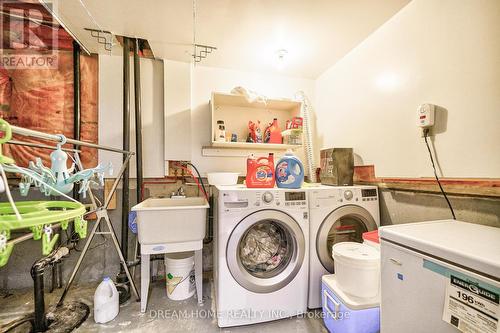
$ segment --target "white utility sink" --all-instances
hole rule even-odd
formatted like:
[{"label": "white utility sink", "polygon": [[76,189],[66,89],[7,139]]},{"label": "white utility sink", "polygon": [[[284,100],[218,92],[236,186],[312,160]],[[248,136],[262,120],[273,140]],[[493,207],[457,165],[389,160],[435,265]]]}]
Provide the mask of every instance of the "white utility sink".
[{"label": "white utility sink", "polygon": [[204,197],[188,197],[186,198],[149,198],[132,208],[137,214],[138,240],[140,244],[158,244],[188,242],[201,240],[205,237],[206,229],[206,216],[209,205]]}]

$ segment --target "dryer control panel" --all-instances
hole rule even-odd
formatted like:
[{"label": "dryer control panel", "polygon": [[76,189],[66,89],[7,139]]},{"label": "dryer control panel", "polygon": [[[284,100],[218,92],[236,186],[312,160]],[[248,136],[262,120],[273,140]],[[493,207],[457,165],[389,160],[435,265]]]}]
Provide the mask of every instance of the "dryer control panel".
[{"label": "dryer control panel", "polygon": [[377,202],[378,200],[378,193],[376,187],[371,187],[354,186],[350,187],[338,187],[324,188],[316,190],[312,190],[310,196],[310,208],[316,208],[336,206],[340,206],[348,204],[362,204],[370,201]]},{"label": "dryer control panel", "polygon": [[367,189],[361,189],[361,193],[362,201],[375,201],[379,198],[378,197],[377,189],[373,188],[369,188]]}]

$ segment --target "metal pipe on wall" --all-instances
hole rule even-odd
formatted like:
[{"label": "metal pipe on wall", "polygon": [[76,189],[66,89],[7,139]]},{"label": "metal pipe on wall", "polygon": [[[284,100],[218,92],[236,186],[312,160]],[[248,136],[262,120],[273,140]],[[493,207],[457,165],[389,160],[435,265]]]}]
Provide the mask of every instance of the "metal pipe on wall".
[{"label": "metal pipe on wall", "polygon": [[[81,52],[80,45],[75,41],[73,41],[73,104],[73,139],[77,140],[81,140],[81,97],[80,84],[81,80],[80,71],[80,56]],[[79,198],[78,187],[74,186],[72,195],[74,199],[78,200]],[[68,233],[72,238],[73,231],[73,227],[71,223],[68,227]],[[74,149],[78,150],[79,146],[75,144]]]},{"label": "metal pipe on wall", "polygon": [[[11,131],[12,129],[12,134],[16,134],[28,137],[33,137],[56,142],[60,143],[64,142],[62,141],[60,136],[21,127],[12,125],[10,125]],[[133,155],[133,152],[123,150],[112,147],[97,144],[80,140],[75,140],[70,138],[66,138],[66,143],[71,144],[93,148],[113,152],[125,154],[129,155]]]},{"label": "metal pipe on wall", "polygon": [[[123,37],[123,145],[122,150],[129,150],[130,146],[130,52],[129,37]],[[130,206],[129,201],[129,169],[127,164],[123,174],[122,191],[122,213],[121,236],[121,250],[126,262],[128,259],[128,214]],[[123,283],[128,281],[127,280],[123,266],[121,266],[117,282]],[[123,162],[126,162],[126,156],[123,156]]]},{"label": "metal pipe on wall", "polygon": [[34,283],[34,304],[35,308],[33,324],[33,332],[44,332],[48,329],[45,311],[44,292],[44,271],[45,267],[39,269],[35,269],[32,276]]},{"label": "metal pipe on wall", "polygon": [[[140,66],[140,62],[139,51],[140,53],[139,39],[135,37],[133,51],[134,49],[134,84],[135,118],[135,127],[136,149],[136,181],[137,185],[136,192],[136,202],[139,203],[143,201],[143,176],[142,153],[142,119],[141,96]],[[136,238],[134,252],[134,260],[138,260],[139,248],[138,241]],[[132,267],[132,276],[135,276],[135,266]]]},{"label": "metal pipe on wall", "polygon": [[139,39],[136,38],[134,42],[134,82],[135,116],[135,124],[136,146],[136,174],[137,186],[137,203],[141,203],[143,199],[141,190],[142,188],[143,180],[142,149],[142,120],[141,97],[140,63],[139,52]]},{"label": "metal pipe on wall", "polygon": [[[48,330],[51,323],[47,318],[45,310],[44,291],[44,274],[45,270],[56,263],[61,261],[61,259],[69,254],[69,248],[63,246],[54,250],[48,255],[37,260],[31,267],[30,274],[34,283],[34,305],[35,307],[34,318],[32,322],[32,332],[44,332]],[[64,323],[55,321],[55,326],[51,331],[69,331],[67,328],[59,326],[64,326]],[[85,320],[86,316],[82,319]],[[60,330],[56,329],[60,327]]]},{"label": "metal pipe on wall", "polygon": [[[73,118],[74,122],[73,137],[76,141],[81,139],[81,97],[80,84],[81,80],[80,69],[80,53],[81,55],[80,45],[75,41],[73,41],[73,81],[74,93],[73,100],[74,114]],[[73,149],[79,149],[79,146],[75,144]]]}]

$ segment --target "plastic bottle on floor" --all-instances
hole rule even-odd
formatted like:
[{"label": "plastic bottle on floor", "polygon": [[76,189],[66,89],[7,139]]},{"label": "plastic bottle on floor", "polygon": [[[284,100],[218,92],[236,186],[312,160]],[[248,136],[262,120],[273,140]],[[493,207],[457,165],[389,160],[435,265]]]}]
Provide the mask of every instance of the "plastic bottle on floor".
[{"label": "plastic bottle on floor", "polygon": [[113,282],[109,277],[105,277],[102,282],[98,286],[94,294],[94,319],[96,323],[104,323],[108,322],[112,320],[118,315],[119,309],[119,295],[116,287]]}]

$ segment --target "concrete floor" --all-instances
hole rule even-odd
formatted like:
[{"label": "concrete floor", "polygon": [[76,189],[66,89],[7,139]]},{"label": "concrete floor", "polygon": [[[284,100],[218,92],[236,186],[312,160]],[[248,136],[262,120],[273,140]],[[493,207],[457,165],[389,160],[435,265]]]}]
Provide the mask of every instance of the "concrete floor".
[{"label": "concrete floor", "polygon": [[[240,333],[313,332],[327,332],[323,325],[320,311],[312,311],[303,316],[266,323],[222,329],[217,326],[216,319],[209,315],[215,312],[215,306],[212,293],[213,289],[212,280],[206,279],[204,283],[204,305],[200,307],[194,297],[184,301],[172,301],[167,298],[164,281],[160,281],[151,283],[150,296],[146,313],[140,313],[139,303],[131,299],[120,307],[120,314],[112,321],[105,324],[96,324],[93,319],[92,310],[93,294],[97,284],[91,284],[73,287],[68,294],[67,300],[79,300],[89,305],[91,309],[89,317],[75,332],[236,332]],[[2,296],[0,300],[0,332],[2,326],[33,311],[33,299],[32,290],[25,290]],[[58,290],[51,293],[46,293],[45,300],[47,308],[56,303],[62,291]]]}]

